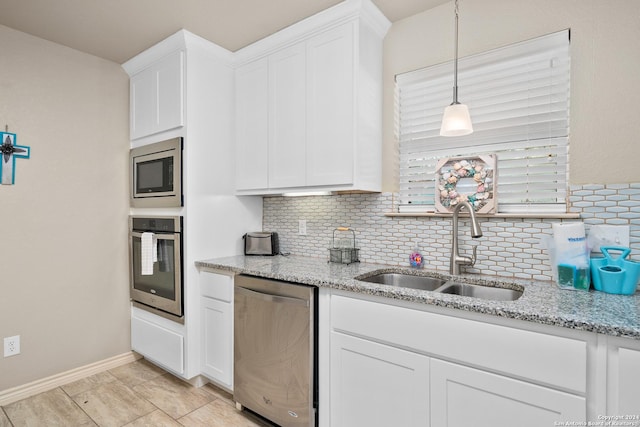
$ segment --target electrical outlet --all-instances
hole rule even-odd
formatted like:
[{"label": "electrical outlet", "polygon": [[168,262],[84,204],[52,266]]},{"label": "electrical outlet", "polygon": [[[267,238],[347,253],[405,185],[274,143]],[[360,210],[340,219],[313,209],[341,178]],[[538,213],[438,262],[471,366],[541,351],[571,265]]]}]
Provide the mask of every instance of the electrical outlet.
[{"label": "electrical outlet", "polygon": [[630,227],[627,225],[613,225],[604,224],[600,225],[591,225],[589,232],[589,241],[593,252],[600,252],[600,246],[608,246],[629,247],[630,241]]},{"label": "electrical outlet", "polygon": [[14,356],[20,354],[20,335],[9,337],[4,337],[4,357]]},{"label": "electrical outlet", "polygon": [[307,221],[305,220],[299,220],[299,235],[307,235]]}]

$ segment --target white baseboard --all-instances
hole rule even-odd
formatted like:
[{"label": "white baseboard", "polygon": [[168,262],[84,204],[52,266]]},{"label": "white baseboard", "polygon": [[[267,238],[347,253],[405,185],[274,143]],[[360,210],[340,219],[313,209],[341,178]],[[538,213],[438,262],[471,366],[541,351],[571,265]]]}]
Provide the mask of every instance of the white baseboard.
[{"label": "white baseboard", "polygon": [[132,351],[77,368],[19,386],[6,390],[0,391],[0,407],[23,399],[87,377],[134,361],[142,357],[138,354]]}]

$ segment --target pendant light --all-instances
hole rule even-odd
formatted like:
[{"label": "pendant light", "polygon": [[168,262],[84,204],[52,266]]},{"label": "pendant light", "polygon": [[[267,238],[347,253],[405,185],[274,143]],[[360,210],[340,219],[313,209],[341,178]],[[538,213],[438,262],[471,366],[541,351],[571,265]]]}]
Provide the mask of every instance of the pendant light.
[{"label": "pendant light", "polygon": [[458,0],[455,0],[455,39],[454,62],[454,76],[453,101],[450,105],[446,107],[443,116],[440,132],[440,136],[461,136],[471,134],[473,129],[467,105],[458,102],[458,88],[457,84],[458,64]]}]

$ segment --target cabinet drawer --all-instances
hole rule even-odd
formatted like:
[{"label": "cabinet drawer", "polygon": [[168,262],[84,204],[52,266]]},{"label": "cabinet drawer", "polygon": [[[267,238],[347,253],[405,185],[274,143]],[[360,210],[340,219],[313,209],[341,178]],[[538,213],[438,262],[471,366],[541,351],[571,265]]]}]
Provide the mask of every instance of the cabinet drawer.
[{"label": "cabinet drawer", "polygon": [[579,393],[586,393],[587,351],[587,342],[580,340],[439,314],[336,295],[331,297],[331,326],[333,330],[370,338],[377,341],[409,349],[433,356],[478,367],[492,371],[506,374]]},{"label": "cabinet drawer", "polygon": [[200,279],[199,279],[201,295],[226,302],[231,302],[233,298],[233,276],[214,273],[203,269],[200,274]]},{"label": "cabinet drawer", "polygon": [[184,374],[184,337],[180,334],[143,319],[131,317],[131,335],[132,349],[143,355],[147,358],[179,374]]}]

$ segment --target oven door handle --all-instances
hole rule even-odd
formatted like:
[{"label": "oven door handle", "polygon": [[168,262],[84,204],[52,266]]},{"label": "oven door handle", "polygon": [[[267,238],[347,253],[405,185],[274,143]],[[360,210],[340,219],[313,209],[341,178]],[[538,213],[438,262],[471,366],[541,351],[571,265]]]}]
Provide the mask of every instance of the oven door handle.
[{"label": "oven door handle", "polygon": [[299,305],[309,307],[310,304],[308,300],[298,298],[281,296],[257,291],[245,288],[240,286],[236,286],[235,289],[239,292],[244,294],[249,297],[258,298],[268,302],[281,303]]},{"label": "oven door handle", "polygon": [[[178,233],[165,234],[167,233],[154,233],[154,234],[158,240],[176,240],[176,234]],[[131,231],[130,234],[132,237],[141,238],[142,236],[142,232]]]}]

